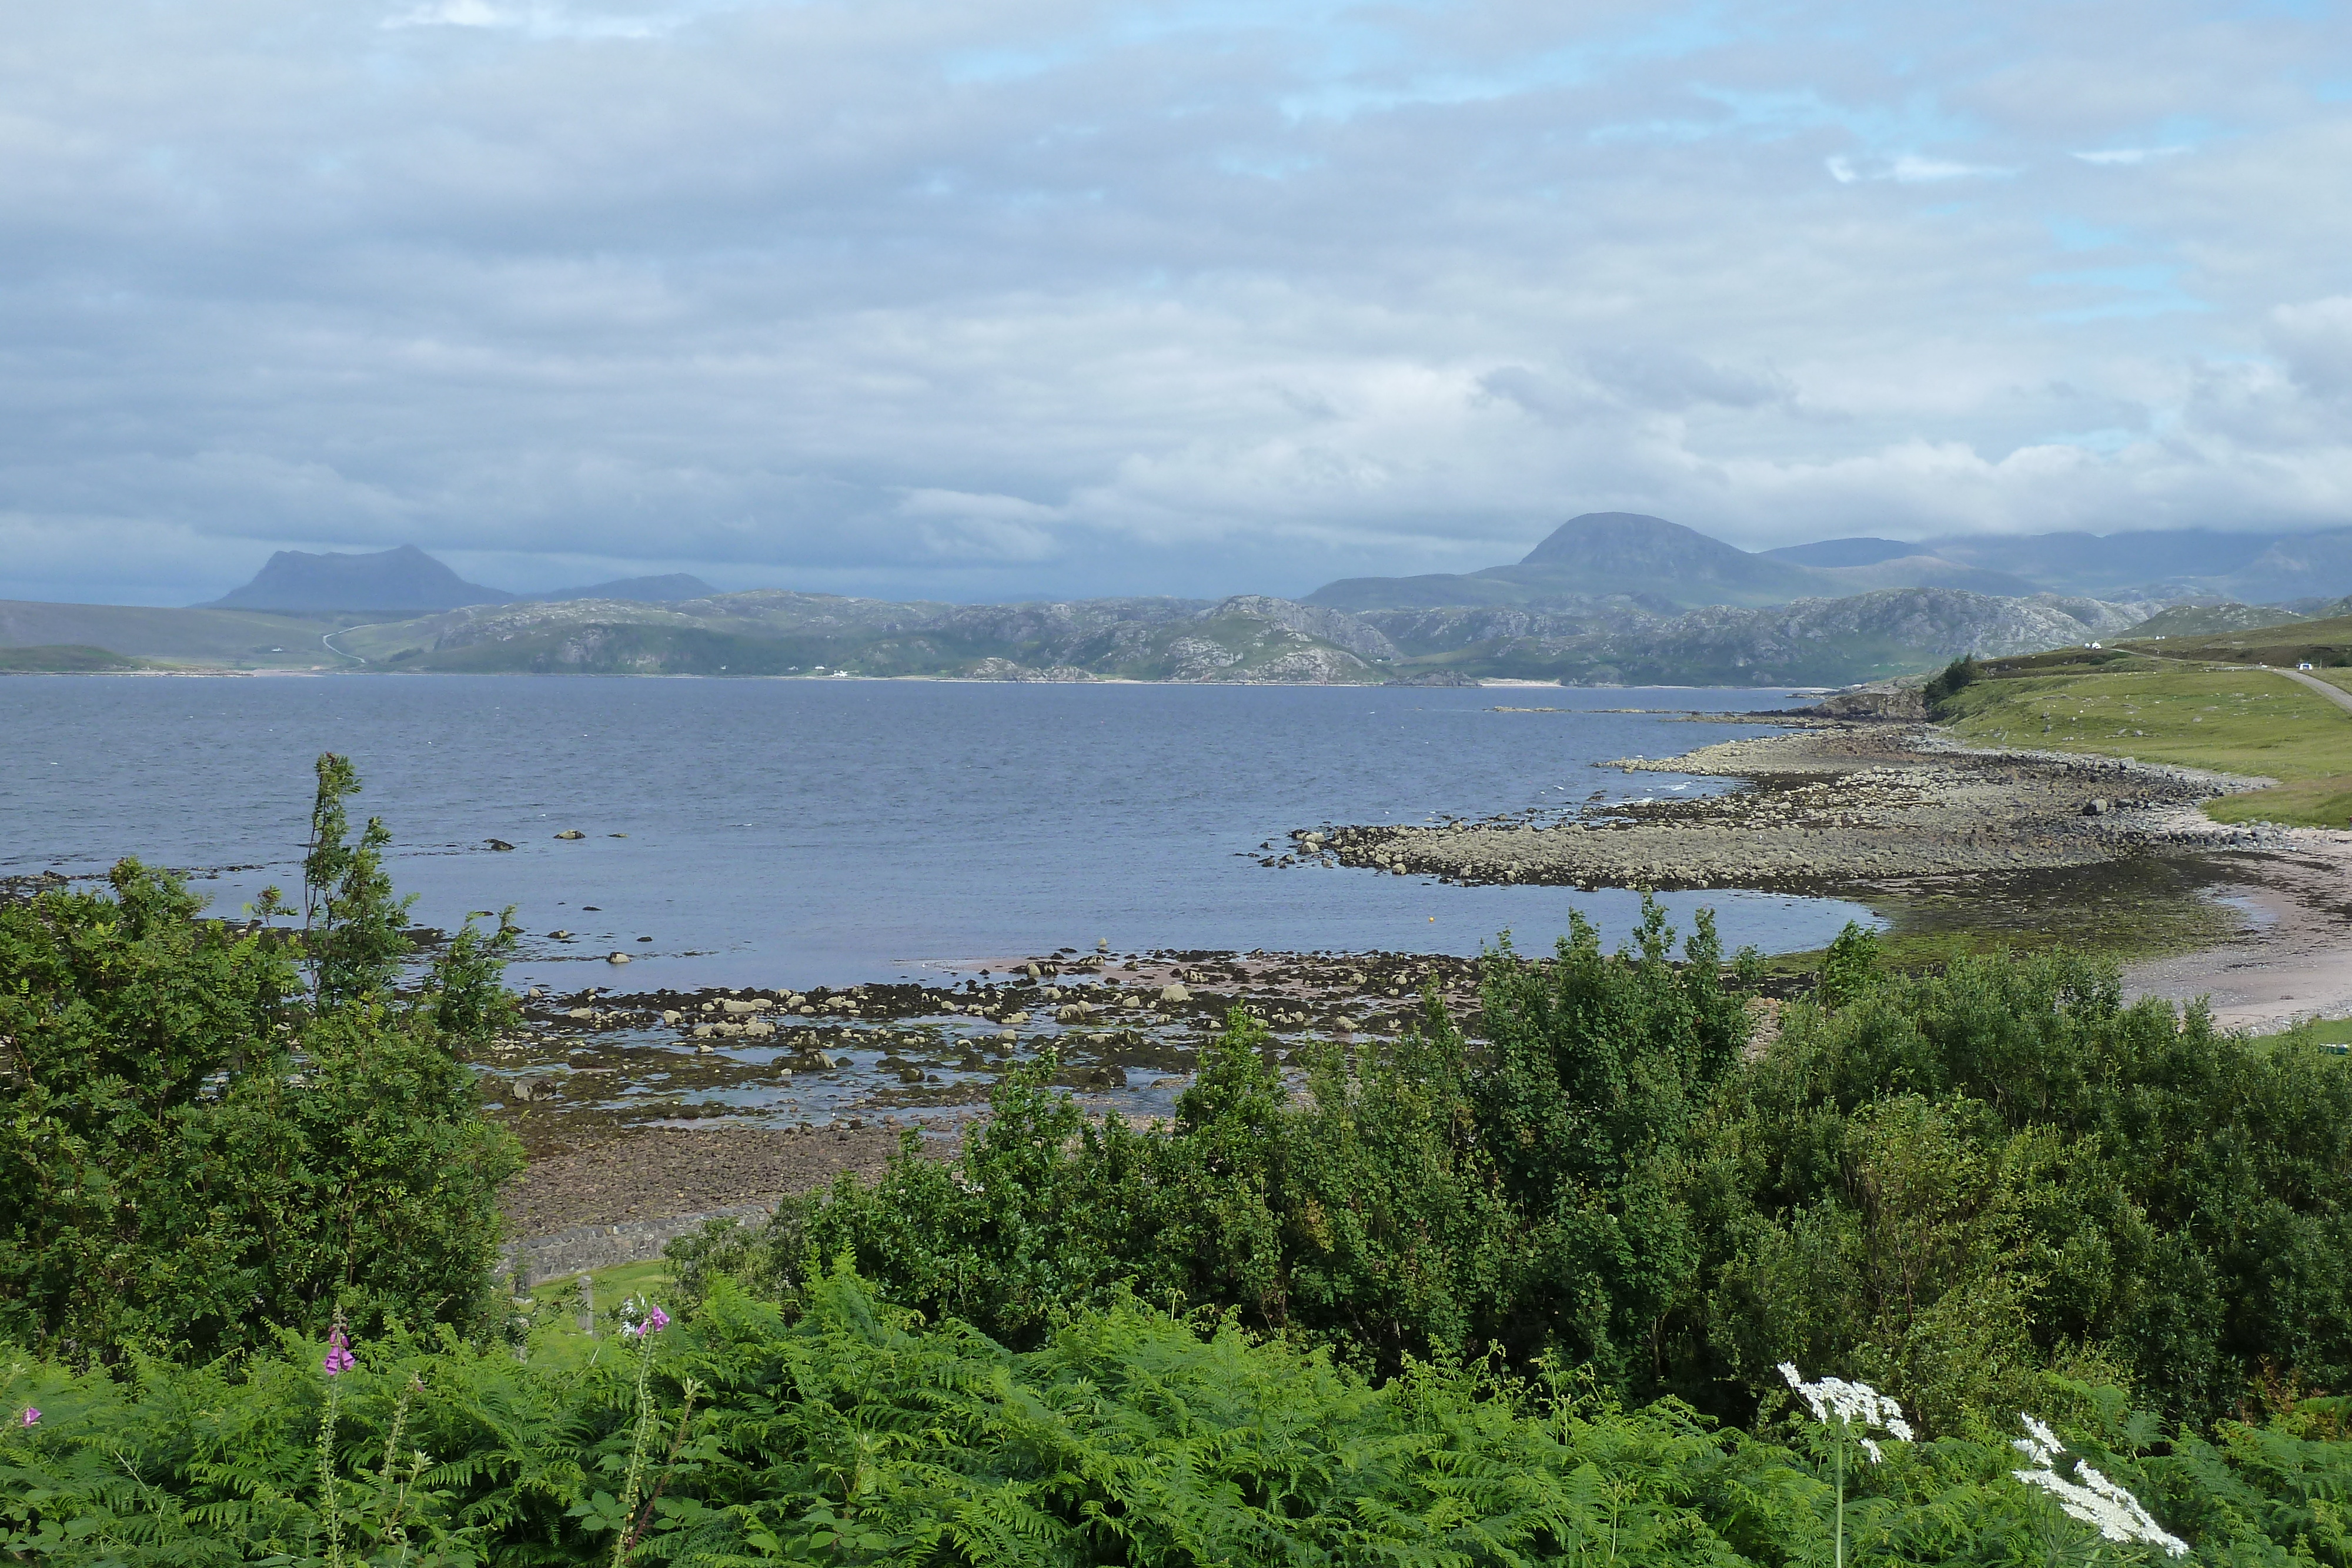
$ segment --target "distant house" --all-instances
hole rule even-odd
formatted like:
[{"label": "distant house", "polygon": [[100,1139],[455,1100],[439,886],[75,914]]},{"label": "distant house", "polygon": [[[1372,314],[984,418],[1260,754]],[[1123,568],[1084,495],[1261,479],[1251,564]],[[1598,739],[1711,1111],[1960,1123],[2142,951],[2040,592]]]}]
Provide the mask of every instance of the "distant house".
[{"label": "distant house", "polygon": [[2315,667],[2314,664],[2307,662],[2298,663],[2296,668],[2300,671],[2312,671]]}]

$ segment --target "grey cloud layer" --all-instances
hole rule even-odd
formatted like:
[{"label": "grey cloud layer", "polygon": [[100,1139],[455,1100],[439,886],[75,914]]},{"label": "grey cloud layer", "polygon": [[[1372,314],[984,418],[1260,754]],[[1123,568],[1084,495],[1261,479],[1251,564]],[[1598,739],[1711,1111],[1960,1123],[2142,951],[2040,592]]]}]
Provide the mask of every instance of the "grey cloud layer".
[{"label": "grey cloud layer", "polygon": [[443,0],[365,6],[222,0],[206,7],[71,10],[23,20],[0,57],[0,595],[187,599],[242,579],[268,549],[424,544],[480,579],[527,588],[619,570],[699,570],[719,580],[982,599],[1013,592],[1302,591],[1332,575],[1486,565],[1579,509],[1654,510],[1754,546],[1835,533],[2352,522],[2352,206],[2333,198],[2352,142],[2352,110],[2316,64],[2347,57],[2343,21],[2171,5],[1980,5],[1964,26],[1894,7],[1478,4],[1433,9],[1022,3],[636,5]]}]

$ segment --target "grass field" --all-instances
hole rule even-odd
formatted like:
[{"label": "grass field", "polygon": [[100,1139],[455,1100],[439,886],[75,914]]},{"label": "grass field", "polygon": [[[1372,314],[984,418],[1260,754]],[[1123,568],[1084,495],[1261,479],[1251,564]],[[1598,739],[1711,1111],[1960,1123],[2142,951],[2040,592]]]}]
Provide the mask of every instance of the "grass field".
[{"label": "grass field", "polygon": [[147,661],[128,657],[100,647],[70,644],[0,647],[0,673],[30,674],[95,673],[131,671],[152,667]]},{"label": "grass field", "polygon": [[213,609],[64,604],[37,601],[0,601],[0,647],[78,646],[100,648],[124,655],[190,666],[247,669],[304,669],[341,666],[349,663],[322,648],[321,636],[363,618],[355,616],[315,617]]},{"label": "grass field", "polygon": [[1940,712],[1945,723],[1969,740],[2139,758],[2280,780],[2278,789],[2219,800],[2208,805],[2208,814],[2223,822],[2259,821],[2342,828],[2352,824],[2352,715],[2278,674],[2251,667],[2170,666],[2133,660],[2131,668],[2083,674],[2018,674],[1980,680],[1958,692]]}]

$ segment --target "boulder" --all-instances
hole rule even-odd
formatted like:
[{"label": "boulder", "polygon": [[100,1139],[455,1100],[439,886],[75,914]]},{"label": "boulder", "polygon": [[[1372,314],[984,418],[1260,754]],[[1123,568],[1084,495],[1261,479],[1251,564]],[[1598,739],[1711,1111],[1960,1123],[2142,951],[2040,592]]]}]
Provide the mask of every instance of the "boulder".
[{"label": "boulder", "polygon": [[607,955],[606,963],[613,965],[625,965],[632,961],[632,956],[626,953],[616,950]]},{"label": "boulder", "polygon": [[577,841],[583,840],[586,835],[579,830],[573,829],[567,829],[557,833],[553,836],[560,841]]},{"label": "boulder", "polygon": [[1160,993],[1160,1000],[1169,1003],[1181,1004],[1190,1002],[1192,998],[1187,988],[1180,983],[1172,983],[1162,988]]},{"label": "boulder", "polygon": [[488,838],[485,841],[488,848],[497,852],[511,852],[515,847],[512,843],[495,838]]}]

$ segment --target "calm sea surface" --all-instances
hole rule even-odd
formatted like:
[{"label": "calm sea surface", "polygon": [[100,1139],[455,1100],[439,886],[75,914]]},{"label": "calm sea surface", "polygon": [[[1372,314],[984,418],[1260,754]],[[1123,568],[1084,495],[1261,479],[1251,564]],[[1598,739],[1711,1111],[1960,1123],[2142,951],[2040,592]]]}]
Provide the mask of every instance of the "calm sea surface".
[{"label": "calm sea surface", "polygon": [[[123,854],[217,874],[194,885],[231,915],[268,883],[295,883],[317,752],[351,753],[366,783],[357,808],[383,817],[394,835],[394,873],[430,925],[513,903],[530,936],[513,977],[554,986],[835,985],[927,973],[1060,947],[1475,952],[1507,927],[1522,949],[1546,946],[1580,908],[1613,939],[1633,923],[1634,894],[1537,887],[1457,887],[1360,871],[1260,866],[1253,853],[1296,827],[1469,816],[1724,784],[1593,767],[1610,758],[1667,755],[1762,729],[1610,708],[1750,709],[1781,701],[1779,691],[1249,687],[463,676],[0,678],[0,873],[96,873]],[[1701,904],[1716,907],[1727,944],[1787,951],[1820,946],[1861,908],[1839,902],[1716,890],[1665,897],[1682,928]],[[623,947],[639,966],[609,972],[602,955]]]}]

